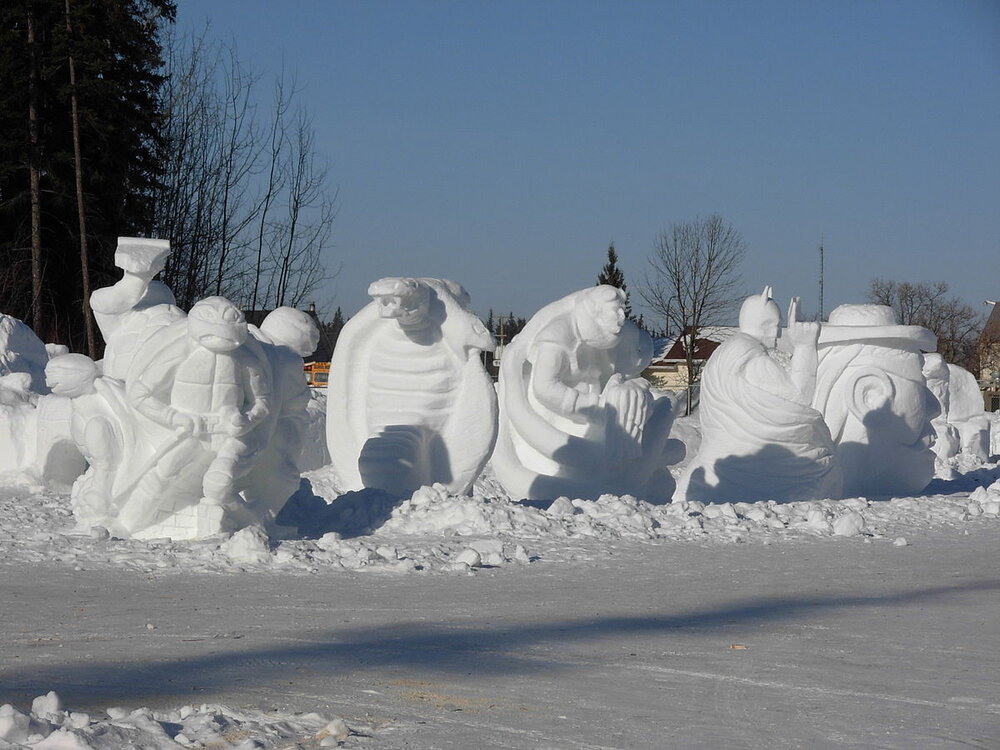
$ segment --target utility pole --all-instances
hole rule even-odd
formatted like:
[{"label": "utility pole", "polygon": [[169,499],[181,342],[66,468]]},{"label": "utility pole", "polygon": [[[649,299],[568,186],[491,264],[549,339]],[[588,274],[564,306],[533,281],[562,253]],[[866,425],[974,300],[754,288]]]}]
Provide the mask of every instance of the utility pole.
[{"label": "utility pole", "polygon": [[824,238],[821,234],[821,241],[819,245],[819,320],[821,323],[824,319]]}]

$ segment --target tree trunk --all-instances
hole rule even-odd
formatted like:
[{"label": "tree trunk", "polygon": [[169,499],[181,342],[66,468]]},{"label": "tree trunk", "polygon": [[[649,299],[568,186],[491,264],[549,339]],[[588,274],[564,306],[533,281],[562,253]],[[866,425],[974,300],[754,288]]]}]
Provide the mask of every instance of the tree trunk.
[{"label": "tree trunk", "polygon": [[[92,359],[97,359],[94,320],[90,304],[90,286],[88,245],[82,174],[82,165],[79,126],[79,117],[74,58],[71,53],[68,57],[71,97],[71,111],[77,207],[80,241],[80,252],[83,298],[82,303],[85,325],[88,354]],[[71,39],[72,33],[70,10],[70,0],[65,1],[65,16],[68,40]]]},{"label": "tree trunk", "polygon": [[39,156],[39,134],[38,111],[39,67],[35,34],[35,21],[33,13],[30,8],[27,13],[27,37],[29,53],[29,129],[30,146],[29,167],[31,216],[31,238],[32,298],[31,302],[32,320],[32,327],[36,334],[44,339],[46,332],[42,330],[43,323],[42,304],[42,262],[40,180],[38,164]]}]

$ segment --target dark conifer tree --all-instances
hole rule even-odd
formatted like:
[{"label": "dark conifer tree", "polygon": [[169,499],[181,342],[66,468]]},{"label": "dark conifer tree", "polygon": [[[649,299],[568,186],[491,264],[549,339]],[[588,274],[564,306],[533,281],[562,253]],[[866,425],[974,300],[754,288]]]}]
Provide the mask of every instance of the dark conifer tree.
[{"label": "dark conifer tree", "polygon": [[608,260],[603,267],[597,278],[597,285],[607,285],[614,286],[624,291],[626,295],[626,303],[625,312],[627,317],[634,320],[631,309],[629,299],[629,295],[623,272],[618,266],[618,257],[613,240],[609,245],[607,253]]}]

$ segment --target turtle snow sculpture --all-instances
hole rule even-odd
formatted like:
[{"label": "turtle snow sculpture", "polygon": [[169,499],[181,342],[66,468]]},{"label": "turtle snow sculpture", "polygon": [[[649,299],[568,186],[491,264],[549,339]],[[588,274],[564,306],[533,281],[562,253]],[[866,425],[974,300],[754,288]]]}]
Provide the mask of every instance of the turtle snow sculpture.
[{"label": "turtle snow sculpture", "polygon": [[327,440],[332,463],[346,490],[378,487],[398,495],[407,495],[425,484],[440,483],[455,493],[467,493],[487,461],[497,437],[497,402],[494,387],[480,360],[480,352],[496,349],[493,337],[469,308],[469,295],[455,282],[437,279],[389,277],[371,283],[368,293],[374,300],[348,321],[341,333],[332,359],[327,396]]},{"label": "turtle snow sculpture", "polygon": [[541,309],[505,349],[499,379],[501,419],[499,435],[492,462],[498,477],[513,498],[552,499],[562,496],[593,499],[604,493],[629,494],[651,501],[668,501],[675,487],[667,466],[684,455],[681,443],[668,438],[673,417],[671,400],[652,391],[648,382],[639,376],[652,357],[652,339],[624,316],[625,293],[615,287],[603,285],[576,292]]}]

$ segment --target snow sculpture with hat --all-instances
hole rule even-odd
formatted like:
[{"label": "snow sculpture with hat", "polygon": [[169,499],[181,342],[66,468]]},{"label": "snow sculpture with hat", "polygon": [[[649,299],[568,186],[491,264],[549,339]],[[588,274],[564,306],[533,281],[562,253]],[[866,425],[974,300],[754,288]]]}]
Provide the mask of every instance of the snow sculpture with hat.
[{"label": "snow sculpture with hat", "polygon": [[438,279],[386,277],[371,284],[367,292],[374,299],[343,327],[331,362],[327,401],[327,439],[331,460],[345,490],[375,487],[403,496],[426,484],[441,483],[454,493],[467,493],[488,459],[496,439],[497,406],[495,389],[480,359],[480,352],[495,349],[495,339],[469,308],[469,294],[456,282]]},{"label": "snow sculpture with hat", "polygon": [[817,341],[820,331],[819,323],[798,321],[798,297],[791,299],[784,338],[792,351],[788,369],[771,353],[775,353],[781,314],[767,286],[762,293],[745,299],[739,314],[739,331],[721,345],[710,357],[702,374],[699,416],[703,438],[697,455],[682,474],[675,500],[695,500],[705,502],[774,500],[789,501],[840,497],[843,481],[831,435],[821,413],[811,406],[817,373]]},{"label": "snow sculpture with hat", "polygon": [[916,495],[923,491],[933,477],[935,464],[933,420],[941,408],[925,382],[922,352],[936,350],[936,338],[932,332],[920,326],[898,325],[893,308],[872,304],[848,304],[837,307],[822,327],[818,344],[819,359],[814,407],[822,412],[834,439],[844,476],[845,496]]},{"label": "snow sculpture with hat", "polygon": [[673,415],[670,399],[653,392],[640,374],[652,357],[652,340],[625,316],[625,292],[604,284],[571,294],[539,310],[505,349],[499,380],[501,416],[499,437],[492,461],[498,478],[513,498],[554,499],[560,496],[595,499],[604,493],[630,494],[649,501],[668,501],[675,487],[667,466],[683,457],[683,445],[668,438]]}]

